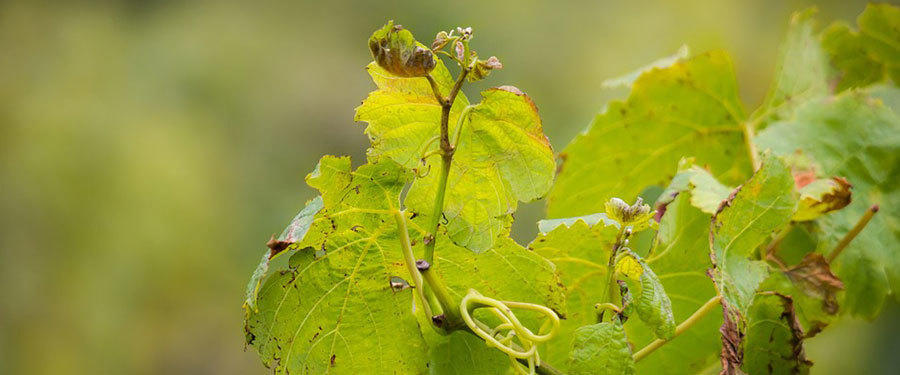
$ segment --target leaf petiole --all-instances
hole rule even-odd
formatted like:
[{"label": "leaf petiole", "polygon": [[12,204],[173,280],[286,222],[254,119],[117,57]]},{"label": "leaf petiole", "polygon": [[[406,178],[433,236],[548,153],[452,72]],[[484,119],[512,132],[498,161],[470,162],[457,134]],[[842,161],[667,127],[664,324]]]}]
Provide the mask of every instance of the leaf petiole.
[{"label": "leaf petiole", "polygon": [[676,327],[674,335],[669,340],[660,339],[656,339],[632,355],[636,363],[641,360],[663,345],[672,340],[687,330],[708,314],[711,311],[721,303],[721,296],[717,295],[706,302],[684,321]]},{"label": "leaf petiole", "polygon": [[841,253],[849,244],[865,227],[873,217],[879,210],[879,205],[872,205],[865,213],[851,230],[845,235],[828,256],[826,259],[829,264],[841,254]]}]

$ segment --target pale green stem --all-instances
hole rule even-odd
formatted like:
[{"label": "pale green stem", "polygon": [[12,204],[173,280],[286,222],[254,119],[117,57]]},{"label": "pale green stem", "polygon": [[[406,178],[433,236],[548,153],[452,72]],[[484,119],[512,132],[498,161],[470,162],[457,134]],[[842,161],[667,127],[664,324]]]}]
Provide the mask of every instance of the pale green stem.
[{"label": "pale green stem", "polygon": [[841,254],[841,253],[849,244],[865,227],[873,217],[879,210],[879,205],[872,205],[866,212],[857,223],[841,240],[827,258],[829,264]]},{"label": "pale green stem", "polygon": [[413,282],[416,293],[419,298],[419,301],[428,317],[433,316],[433,312],[427,298],[426,298],[423,278],[415,264],[415,258],[413,253],[406,223],[405,213],[394,209],[393,214],[397,223],[404,260]]},{"label": "pale green stem", "polygon": [[754,123],[748,121],[743,123],[742,129],[743,131],[743,135],[748,152],[754,171],[758,169],[762,165],[758,157],[758,151],[754,142],[753,141],[755,131],[754,130]]},{"label": "pale green stem", "polygon": [[711,311],[718,306],[721,300],[721,297],[717,295],[709,300],[684,321],[676,327],[674,335],[669,340],[659,339],[655,340],[643,348],[636,352],[633,356],[634,361],[636,362],[641,360],[663,345],[672,340],[690,328],[709,313]]}]

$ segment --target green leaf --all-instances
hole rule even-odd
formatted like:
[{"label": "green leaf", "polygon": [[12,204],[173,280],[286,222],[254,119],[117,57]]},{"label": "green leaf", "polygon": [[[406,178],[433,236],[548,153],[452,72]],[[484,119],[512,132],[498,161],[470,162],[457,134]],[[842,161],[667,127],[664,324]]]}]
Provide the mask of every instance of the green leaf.
[{"label": "green leaf", "polygon": [[763,103],[754,113],[751,117],[755,127],[761,129],[771,122],[790,117],[794,110],[799,106],[810,100],[824,96],[829,93],[828,78],[830,71],[828,60],[814,31],[815,25],[813,17],[817,11],[813,8],[793,13],[786,37],[781,47],[776,67],[774,81]]},{"label": "green leaf", "polygon": [[[691,206],[690,191],[678,195],[672,202],[668,203],[660,222],[659,243],[645,261],[653,268],[670,299],[675,322],[683,322],[710,299],[716,296],[716,290],[706,273],[710,266],[708,235],[710,216]],[[722,314],[710,313],[699,320],[689,329],[639,362],[637,367],[641,374],[698,374],[717,361],[717,353],[721,345],[718,338],[718,329],[722,322]],[[656,339],[654,327],[638,322],[629,322],[625,329],[636,348],[641,348]]]},{"label": "green leaf", "polygon": [[791,297],[780,295],[759,295],[755,299],[748,313],[748,323],[744,343],[744,362],[742,368],[747,374],[808,374],[813,363],[806,358],[803,346],[804,334],[796,315],[794,308],[794,303]]},{"label": "green leaf", "polygon": [[827,255],[843,235],[848,232],[872,205],[878,204],[882,209],[832,264],[833,270],[845,284],[847,291],[841,304],[853,314],[871,317],[877,315],[887,296],[900,285],[900,259],[896,256],[900,251],[900,226],[895,219],[900,216],[900,197],[896,183],[900,178],[900,119],[879,101],[870,99],[863,92],[846,92],[836,97],[812,102],[800,109],[792,120],[774,124],[758,135],[756,142],[760,148],[768,148],[782,155],[801,153],[812,161],[816,171],[822,175],[844,177],[854,185],[854,200],[845,208],[818,219],[819,253]]},{"label": "green leaf", "polygon": [[429,355],[429,373],[435,375],[460,375],[483,374],[505,374],[511,368],[508,356],[494,348],[488,347],[482,339],[467,332],[457,331],[445,336],[435,333],[429,329],[425,334],[430,346]]},{"label": "green leaf", "polygon": [[603,211],[603,203],[614,195],[631,202],[646,186],[667,184],[673,166],[684,156],[694,156],[698,164],[708,165],[713,174],[726,183],[735,183],[744,179],[750,170],[741,123],[746,120],[738,94],[731,60],[724,52],[711,52],[676,63],[669,67],[646,72],[636,81],[627,101],[610,103],[607,110],[596,117],[587,132],[578,136],[562,153],[564,161],[548,202],[548,216],[553,218],[583,215]]},{"label": "green leaf", "polygon": [[778,157],[767,155],[762,162],[762,166],[725,205],[722,210],[714,216],[711,228],[710,244],[715,266],[714,279],[721,294],[728,304],[741,313],[746,313],[759,285],[767,275],[766,263],[751,259],[756,253],[757,248],[767,240],[773,232],[787,224],[795,211],[797,204],[794,192],[794,180],[786,164]]},{"label": "green leaf", "polygon": [[572,348],[569,358],[569,374],[574,375],[626,375],[635,373],[635,366],[622,323],[616,320],[579,327],[574,333]]},{"label": "green leaf", "polygon": [[[448,178],[449,182],[444,205],[445,228],[453,242],[477,252],[490,248],[496,239],[508,234],[511,217],[519,201],[527,202],[542,197],[551,187],[556,166],[552,148],[542,132],[542,124],[535,105],[528,96],[510,85],[483,91],[482,102],[471,107],[455,142],[457,146]],[[431,214],[440,177],[441,157],[433,156],[423,165],[420,160],[422,156],[438,149],[439,143],[433,138],[439,134],[441,110],[425,78],[399,78],[388,75],[374,63],[367,68],[378,86],[357,110],[356,120],[368,122],[367,132],[372,142],[371,155],[385,155],[409,169],[419,170],[426,177],[415,179],[405,203],[423,222]],[[459,95],[450,111],[449,122],[450,135],[457,134],[459,116],[468,102],[464,95]],[[442,93],[446,96],[454,82],[440,61],[432,73]]]},{"label": "green leaf", "polygon": [[620,226],[621,226],[618,221],[611,219],[604,213],[596,213],[594,214],[576,217],[556,219],[550,219],[540,220],[538,223],[538,229],[541,234],[547,234],[563,224],[567,227],[572,227],[576,222],[581,221],[591,227],[598,224],[602,224],[604,226],[612,226],[619,230]]},{"label": "green leaf", "polygon": [[[371,142],[371,147],[368,151],[370,156],[386,156],[409,169],[421,168],[420,159],[424,153],[438,149],[439,144],[432,139],[439,134],[441,106],[436,100],[430,85],[425,78],[404,78],[393,75],[372,62],[366,68],[377,87],[356,110],[355,121],[363,121],[369,124],[365,131]],[[453,78],[440,59],[431,74],[443,95],[448,95],[453,85]],[[460,93],[452,106],[449,119],[450,124],[456,124],[458,116],[464,107],[469,104],[464,94]],[[431,174],[438,174],[435,169]]]},{"label": "green leaf", "polygon": [[[550,308],[563,316],[566,312],[565,290],[562,286],[554,264],[537,254],[524,248],[511,239],[507,238],[498,239],[494,247],[474,256],[470,251],[454,244],[445,237],[438,237],[435,252],[435,263],[439,265],[433,269],[442,277],[454,298],[459,300],[472,288],[484,295],[495,299],[540,304]],[[525,325],[533,324],[538,321],[525,316],[521,320]]]},{"label": "green leaf", "polygon": [[857,20],[865,48],[873,58],[885,65],[888,74],[895,83],[900,82],[900,7],[888,4],[869,4]]},{"label": "green leaf", "polygon": [[[463,124],[449,177],[449,182],[443,215],[447,219],[446,230],[455,243],[477,252],[490,248],[498,238],[508,234],[511,217],[519,201],[527,202],[542,197],[551,186],[556,166],[552,149],[543,134],[538,111],[529,97],[514,87],[505,86],[487,90],[482,93],[483,101],[471,108],[468,118]],[[416,181],[410,191],[406,203],[409,209],[420,214],[422,221],[430,215],[439,178],[440,158],[428,159],[432,172],[424,178]]]},{"label": "green leaf", "polygon": [[661,58],[631,72],[621,76],[604,80],[601,84],[602,87],[606,88],[629,87],[644,73],[654,69],[667,67],[689,56],[689,49],[687,45],[682,45],[675,54]]},{"label": "green leaf", "polygon": [[648,264],[635,255],[643,269],[640,278],[641,291],[635,300],[635,309],[642,320],[653,328],[657,337],[663,339],[671,339],[674,335],[676,326],[672,310],[672,303],[663,286],[659,278],[653,271]]},{"label": "green leaf", "polygon": [[390,368],[402,373],[420,373],[425,371],[426,347],[412,311],[410,289],[396,293],[390,286],[391,277],[406,273],[398,247],[399,238],[394,220],[385,220],[386,213],[399,207],[399,194],[411,176],[398,165],[388,160],[372,161],[352,171],[349,159],[325,156],[307,179],[308,184],[320,189],[325,207],[317,213],[307,234],[292,253],[288,265],[268,278],[259,293],[259,312],[249,311],[246,322],[248,343],[256,348],[265,364],[278,373],[331,373],[342,374],[374,373]]},{"label": "green leaf", "polygon": [[864,87],[884,79],[886,75],[884,66],[869,55],[863,43],[863,38],[858,32],[851,30],[848,25],[842,22],[835,22],[823,31],[821,36],[822,46],[828,53],[832,63],[838,72],[838,82],[836,90],[840,91],[856,87]]},{"label": "green leaf", "polygon": [[869,4],[857,19],[859,30],[853,30],[844,22],[835,22],[823,32],[821,38],[823,48],[828,52],[831,62],[837,69],[837,91],[858,87],[865,87],[871,84],[883,81],[889,76],[896,82],[900,81],[900,12],[900,8],[887,4]]},{"label": "green leaf", "polygon": [[293,218],[291,222],[278,237],[276,243],[280,246],[277,248],[272,248],[264,254],[261,261],[254,272],[248,284],[245,302],[245,306],[258,312],[256,304],[258,297],[258,291],[261,283],[267,275],[270,261],[281,254],[286,250],[291,250],[296,249],[296,243],[302,241],[311,225],[315,214],[323,208],[323,201],[320,195],[312,200]]},{"label": "green leaf", "polygon": [[570,226],[560,225],[548,233],[539,234],[527,247],[556,265],[560,279],[566,288],[565,293],[567,309],[566,319],[562,320],[558,336],[560,340],[552,340],[540,348],[541,357],[556,366],[565,363],[569,354],[567,345],[575,330],[579,327],[596,322],[597,312],[593,306],[601,301],[607,288],[607,275],[610,252],[619,230],[619,226],[601,221],[591,225],[582,220],[575,220]]},{"label": "green leaf", "polygon": [[679,172],[674,176],[671,183],[663,192],[660,196],[658,203],[667,203],[673,200],[679,193],[690,190],[691,204],[710,215],[715,213],[722,201],[726,200],[733,188],[723,185],[709,173],[709,171],[698,166],[694,165],[686,168],[679,168]]}]

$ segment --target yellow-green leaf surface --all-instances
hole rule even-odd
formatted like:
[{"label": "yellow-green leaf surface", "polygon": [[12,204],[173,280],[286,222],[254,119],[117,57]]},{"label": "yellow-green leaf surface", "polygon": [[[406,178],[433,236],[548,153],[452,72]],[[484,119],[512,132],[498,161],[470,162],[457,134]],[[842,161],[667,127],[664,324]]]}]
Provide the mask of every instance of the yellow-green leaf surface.
[{"label": "yellow-green leaf surface", "polygon": [[265,364],[278,373],[314,373],[357,374],[424,373],[426,369],[426,347],[412,311],[410,289],[396,293],[390,286],[391,276],[405,275],[396,225],[387,213],[399,206],[399,194],[409,179],[409,173],[390,160],[373,161],[352,171],[349,159],[325,156],[307,179],[308,184],[320,190],[325,207],[316,214],[308,233],[298,246],[302,250],[291,250],[289,264],[268,278],[259,292],[258,312],[249,312],[246,323],[248,343],[256,348]]},{"label": "yellow-green leaf surface", "polygon": [[853,186],[853,201],[849,206],[818,219],[819,252],[827,256],[839,239],[847,233],[871,206],[877,204],[881,209],[867,226],[832,264],[832,269],[847,286],[841,306],[858,315],[873,317],[878,313],[887,296],[900,285],[900,225],[897,220],[900,215],[900,196],[897,184],[900,179],[900,118],[881,102],[867,97],[864,93],[848,91],[836,97],[813,102],[800,109],[792,120],[774,124],[758,135],[756,142],[760,148],[767,148],[784,155],[801,153],[814,163],[815,169],[824,176],[844,176]]},{"label": "yellow-green leaf surface", "polygon": [[[456,243],[478,253],[490,248],[498,238],[507,235],[512,216],[519,201],[531,201],[544,195],[551,186],[556,165],[552,150],[542,131],[541,120],[531,99],[514,87],[504,86],[487,90],[482,93],[483,101],[471,108],[467,120],[463,122],[452,164],[444,207],[447,234]],[[416,180],[409,192],[406,203],[410,210],[419,214],[419,220],[424,221],[431,214],[439,178],[440,158],[434,155],[428,162],[431,172],[423,178]]]},{"label": "yellow-green leaf surface", "polygon": [[529,246],[535,253],[544,257],[556,265],[561,281],[565,286],[567,310],[566,319],[562,321],[558,335],[559,339],[551,340],[548,344],[541,346],[540,356],[556,366],[566,363],[573,334],[578,327],[596,323],[597,312],[593,306],[601,301],[607,288],[607,275],[610,252],[619,229],[618,225],[613,225],[601,220],[590,225],[583,220],[574,220],[571,225],[559,225],[549,232],[540,234]]},{"label": "yellow-green leaf surface", "polygon": [[[646,260],[656,273],[672,304],[672,311],[676,323],[683,322],[705,303],[716,295],[716,291],[706,271],[711,268],[708,239],[710,216],[691,205],[690,192],[683,192],[667,205],[659,227],[659,243]],[[698,321],[689,329],[636,364],[640,374],[698,374],[716,362],[719,349],[718,329],[722,322],[722,314],[711,312]],[[637,349],[643,347],[657,338],[654,327],[633,319],[625,326],[629,338]]]},{"label": "yellow-green leaf surface", "polygon": [[776,230],[787,224],[795,211],[797,205],[794,188],[794,181],[788,166],[778,157],[769,155],[764,157],[761,168],[746,182],[729,203],[714,217],[711,229],[710,245],[715,265],[714,279],[722,296],[731,307],[742,313],[746,312],[760,284],[767,275],[767,266],[762,262],[754,259],[758,248]]},{"label": "yellow-green leaf surface", "polygon": [[831,62],[837,69],[838,92],[853,87],[864,87],[883,80],[889,76],[896,82],[900,81],[900,8],[887,4],[869,4],[857,20],[859,30],[852,30],[850,26],[842,22],[836,22],[823,31],[821,38],[823,46],[830,56]]},{"label": "yellow-green leaf surface", "polygon": [[622,323],[616,319],[612,321],[583,326],[574,331],[574,337],[568,365],[569,369],[568,374],[575,375],[629,375],[635,373],[634,363]]},{"label": "yellow-green leaf surface", "polygon": [[789,117],[797,107],[812,99],[824,96],[829,93],[828,78],[830,71],[828,60],[815,32],[815,24],[813,17],[816,12],[814,8],[792,14],[787,34],[781,46],[773,83],[764,101],[751,117],[755,127],[763,128],[770,122]]},{"label": "yellow-green leaf surface", "polygon": [[803,346],[804,334],[795,312],[793,299],[787,296],[771,295],[758,295],[755,299],[748,312],[748,323],[744,340],[744,353],[742,370],[748,374],[766,374],[793,375],[808,374],[812,362],[806,358]]},{"label": "yellow-green leaf surface", "polygon": [[746,120],[738,94],[734,71],[730,58],[723,52],[715,51],[678,62],[667,68],[652,70],[639,76],[627,101],[610,103],[607,109],[596,117],[588,130],[568,145],[562,154],[564,161],[548,202],[548,216],[553,218],[583,215],[603,211],[603,203],[614,195],[630,202],[649,185],[665,185],[672,174],[672,167],[684,157],[694,156],[698,164],[709,166],[712,173],[726,183],[737,183],[748,175],[750,168],[741,124]]},{"label": "yellow-green leaf surface", "polygon": [[[550,188],[555,170],[555,160],[549,143],[543,134],[541,121],[535,104],[523,93],[510,85],[483,91],[482,102],[472,107],[459,132],[459,139],[453,139],[457,147],[451,169],[443,213],[448,234],[453,241],[476,252],[484,251],[492,246],[497,237],[507,234],[511,220],[510,214],[515,211],[519,201],[527,202],[542,197]],[[423,165],[420,159],[423,155],[439,148],[439,143],[433,138],[439,134],[441,108],[425,78],[403,78],[392,76],[373,63],[367,68],[378,87],[357,110],[356,120],[369,123],[366,131],[372,142],[370,154],[387,156],[409,169],[418,169],[423,177],[415,180],[405,203],[424,222],[432,211],[440,173],[440,157],[432,154]],[[440,61],[432,73],[443,95],[448,94],[453,83],[448,70]],[[456,134],[460,114],[469,101],[460,93],[451,109],[449,120],[450,135]]]}]

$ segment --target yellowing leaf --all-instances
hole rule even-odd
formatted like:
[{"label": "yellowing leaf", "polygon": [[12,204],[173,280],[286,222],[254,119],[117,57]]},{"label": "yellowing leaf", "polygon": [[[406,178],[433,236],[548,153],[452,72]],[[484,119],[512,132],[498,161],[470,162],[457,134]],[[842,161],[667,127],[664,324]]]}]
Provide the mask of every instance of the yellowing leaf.
[{"label": "yellowing leaf", "polygon": [[630,256],[622,256],[617,262],[615,266],[615,271],[633,280],[637,280],[642,277],[643,271],[643,267],[634,257]]}]

